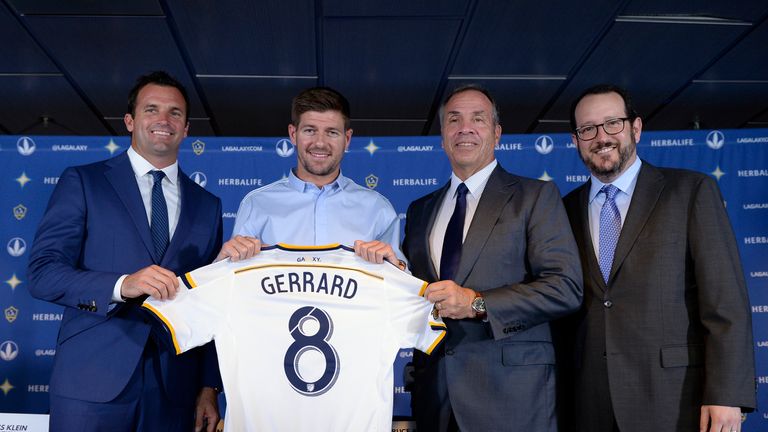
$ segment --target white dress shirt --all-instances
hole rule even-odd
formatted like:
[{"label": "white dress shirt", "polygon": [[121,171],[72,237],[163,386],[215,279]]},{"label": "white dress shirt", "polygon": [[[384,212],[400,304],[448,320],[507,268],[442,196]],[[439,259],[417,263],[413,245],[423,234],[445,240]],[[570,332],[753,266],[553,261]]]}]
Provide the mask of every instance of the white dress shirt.
[{"label": "white dress shirt", "polygon": [[[444,239],[447,226],[454,211],[456,203],[456,192],[458,187],[463,181],[457,177],[455,173],[451,174],[450,186],[439,208],[436,219],[431,231],[429,240],[431,251],[430,255],[437,274],[440,275],[440,264]],[[467,200],[467,205],[463,230],[462,242],[465,239],[478,205],[479,201],[490,176],[492,172],[498,164],[495,158],[493,161],[463,182],[468,187]]]},{"label": "white dress shirt", "polygon": [[[151,172],[158,169],[143,157],[136,152],[133,147],[129,147],[127,154],[131,164],[142,199],[147,217],[148,223],[151,223],[151,198],[154,181]],[[169,242],[172,238],[179,220],[181,208],[180,197],[180,188],[178,180],[178,161],[175,161],[173,164],[161,170],[166,174],[162,182],[163,193],[168,207],[167,211],[169,223]],[[121,275],[114,286],[112,300],[116,302],[122,302],[121,287],[124,280],[128,275]]]}]

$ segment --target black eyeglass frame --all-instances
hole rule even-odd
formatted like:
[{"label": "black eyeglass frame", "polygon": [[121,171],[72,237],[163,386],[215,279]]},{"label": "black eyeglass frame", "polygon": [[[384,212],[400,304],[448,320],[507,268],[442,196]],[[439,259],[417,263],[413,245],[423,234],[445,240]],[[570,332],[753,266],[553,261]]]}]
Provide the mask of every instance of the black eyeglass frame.
[{"label": "black eyeglass frame", "polygon": [[[616,135],[624,131],[625,127],[625,122],[635,120],[630,117],[618,117],[616,118],[611,118],[600,124],[590,125],[586,125],[581,127],[574,130],[574,134],[582,141],[588,141],[592,140],[596,138],[598,134],[598,128],[602,127],[604,132],[609,135]],[[612,133],[605,129],[605,124],[616,120],[621,120],[622,128],[616,132]],[[590,138],[583,138],[581,135],[583,128],[594,127],[595,129],[595,135]]]}]

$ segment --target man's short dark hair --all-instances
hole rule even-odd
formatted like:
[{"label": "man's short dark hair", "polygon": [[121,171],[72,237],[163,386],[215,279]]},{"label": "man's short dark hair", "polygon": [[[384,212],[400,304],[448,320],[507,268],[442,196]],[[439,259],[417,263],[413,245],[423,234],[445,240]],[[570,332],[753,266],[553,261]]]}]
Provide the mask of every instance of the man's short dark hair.
[{"label": "man's short dark hair", "polygon": [[189,116],[190,104],[188,94],[184,86],[177,80],[165,71],[155,71],[148,74],[138,77],[134,86],[129,93],[128,104],[128,112],[135,118],[136,101],[138,94],[142,88],[150,84],[173,87],[179,90],[185,101],[185,110],[188,122]]},{"label": "man's short dark hair", "polygon": [[314,87],[303,91],[293,99],[292,104],[291,118],[293,125],[298,127],[301,115],[306,112],[311,111],[319,112],[334,111],[340,112],[344,119],[344,127],[345,131],[351,128],[350,105],[346,98],[340,92],[328,87]]},{"label": "man's short dark hair", "polygon": [[453,89],[445,98],[439,108],[439,117],[441,128],[443,124],[445,111],[445,107],[451,98],[460,93],[468,91],[478,91],[488,98],[491,103],[493,112],[492,113],[492,119],[495,125],[500,124],[499,111],[495,100],[489,91],[479,84],[469,83],[471,84],[463,84]]},{"label": "man's short dark hair", "polygon": [[640,116],[635,109],[631,97],[626,89],[616,85],[610,84],[598,84],[587,89],[575,100],[571,106],[570,115],[570,124],[572,132],[577,128],[575,116],[575,109],[580,101],[587,96],[614,93],[618,94],[623,99],[625,107],[625,116],[629,118],[630,123]]}]

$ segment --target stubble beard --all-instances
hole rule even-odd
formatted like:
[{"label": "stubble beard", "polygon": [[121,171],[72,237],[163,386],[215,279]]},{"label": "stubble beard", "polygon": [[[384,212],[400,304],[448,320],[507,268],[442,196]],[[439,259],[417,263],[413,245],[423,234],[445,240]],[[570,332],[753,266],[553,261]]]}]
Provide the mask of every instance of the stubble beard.
[{"label": "stubble beard", "polygon": [[[583,161],[592,174],[599,178],[608,178],[613,179],[623,172],[632,156],[636,147],[636,140],[633,132],[630,132],[630,141],[628,145],[618,144],[619,154],[619,160],[607,167],[601,166],[594,162],[591,151],[586,155],[580,154]],[[608,145],[600,147],[603,148]]]}]

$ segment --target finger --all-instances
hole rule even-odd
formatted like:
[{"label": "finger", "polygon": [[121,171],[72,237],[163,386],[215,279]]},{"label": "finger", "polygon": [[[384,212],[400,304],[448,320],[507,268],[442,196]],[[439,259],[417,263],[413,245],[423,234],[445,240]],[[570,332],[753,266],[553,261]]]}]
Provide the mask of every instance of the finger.
[{"label": "finger", "polygon": [[195,430],[196,432],[200,432],[202,430],[203,426],[203,410],[199,407],[196,408],[195,423]]},{"label": "finger", "polygon": [[179,286],[178,278],[177,278],[175,273],[169,270],[159,266],[154,265],[150,268],[154,273],[155,277],[160,280],[165,284],[175,290],[177,290]]}]

